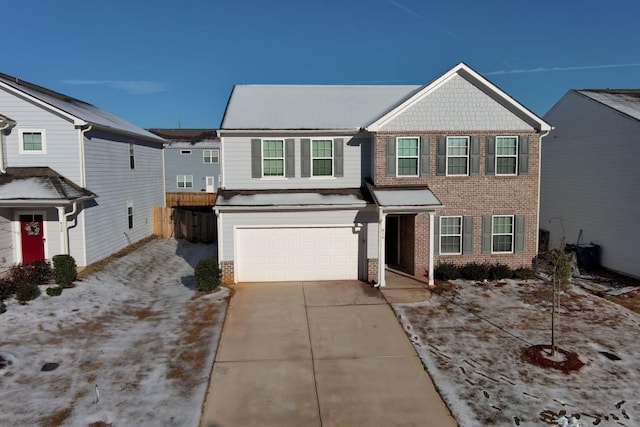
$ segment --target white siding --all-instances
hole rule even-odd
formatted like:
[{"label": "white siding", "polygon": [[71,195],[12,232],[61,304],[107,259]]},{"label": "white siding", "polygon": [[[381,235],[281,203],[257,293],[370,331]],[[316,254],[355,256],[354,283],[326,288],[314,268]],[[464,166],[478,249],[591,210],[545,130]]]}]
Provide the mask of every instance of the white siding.
[{"label": "white siding", "polygon": [[253,212],[231,213],[221,213],[223,227],[219,243],[222,247],[222,257],[219,261],[234,261],[234,226],[290,226],[313,225],[338,225],[361,224],[368,230],[360,235],[367,237],[366,248],[368,258],[377,258],[377,233],[374,234],[376,238],[372,239],[372,230],[377,230],[377,212],[372,209],[365,209],[361,211],[355,210],[316,210],[285,212]]},{"label": "white siding", "polygon": [[[347,136],[333,137],[327,136],[327,138],[344,138],[344,176],[337,178],[301,178],[301,137],[278,136],[282,139],[295,138],[295,178],[252,178],[251,167],[251,138],[261,138],[260,134],[253,137],[248,136],[238,137],[226,136],[222,138],[223,150],[224,187],[228,189],[282,189],[293,188],[300,189],[323,188],[359,188],[362,184],[363,178],[371,175],[369,168],[371,147],[369,138],[351,138]],[[312,139],[316,137],[302,137]]]},{"label": "white siding", "polygon": [[[5,166],[47,166],[76,183],[80,182],[80,165],[78,132],[70,121],[31,103],[0,88],[0,111],[18,123],[5,138]],[[44,129],[46,136],[46,154],[19,154],[19,133],[20,129]]]},{"label": "white siding", "polygon": [[640,179],[640,144],[637,139],[640,134],[640,122],[622,115],[575,92],[569,92],[544,118],[557,129],[543,139],[542,152],[540,228],[550,230],[550,247],[558,247],[563,236],[562,225],[566,243],[575,244],[582,229],[582,243],[593,243],[601,245],[601,260],[604,267],[640,277],[640,264],[637,259],[640,252],[640,200],[638,186]]},{"label": "white siding", "polygon": [[[126,138],[91,131],[85,143],[87,188],[100,196],[94,202],[85,203],[84,217],[86,225],[85,230],[87,246],[87,264],[97,261],[127,246],[152,234],[152,206],[163,206],[163,182],[162,147],[158,144],[151,144]],[[127,208],[127,201],[133,201],[134,221],[134,229],[128,229]],[[135,169],[129,169],[129,142],[135,143]]]},{"label": "white siding", "polygon": [[11,222],[13,218],[10,209],[2,208],[0,210],[0,271],[4,271],[10,267],[15,263],[14,256],[13,227]]}]

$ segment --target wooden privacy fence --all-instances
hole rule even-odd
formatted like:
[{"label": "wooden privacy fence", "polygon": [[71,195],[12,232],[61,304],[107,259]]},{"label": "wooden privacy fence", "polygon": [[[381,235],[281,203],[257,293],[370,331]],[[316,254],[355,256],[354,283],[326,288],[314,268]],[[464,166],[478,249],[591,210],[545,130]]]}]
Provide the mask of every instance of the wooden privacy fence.
[{"label": "wooden privacy fence", "polygon": [[214,205],[216,197],[216,193],[194,192],[166,192],[165,194],[166,200],[165,205],[169,207],[192,206],[207,206],[211,207]]},{"label": "wooden privacy fence", "polygon": [[155,206],[153,213],[153,234],[164,237],[173,237],[187,240],[193,242],[211,243],[216,241],[216,225],[215,214],[212,212],[202,212],[176,208],[159,207]]}]

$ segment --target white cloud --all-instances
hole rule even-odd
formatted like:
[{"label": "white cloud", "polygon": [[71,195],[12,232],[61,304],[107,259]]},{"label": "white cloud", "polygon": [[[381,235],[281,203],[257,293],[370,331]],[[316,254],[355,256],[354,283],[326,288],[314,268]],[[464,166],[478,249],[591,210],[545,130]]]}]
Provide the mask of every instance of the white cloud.
[{"label": "white cloud", "polygon": [[513,74],[534,73],[547,72],[564,71],[587,70],[630,67],[640,67],[640,63],[631,63],[629,64],[608,64],[598,65],[582,66],[560,67],[541,67],[530,69],[499,70],[483,73],[485,75],[500,75]]},{"label": "white cloud", "polygon": [[137,81],[115,80],[93,80],[71,79],[67,80],[63,80],[62,83],[72,85],[100,85],[110,87],[116,89],[125,91],[132,94],[150,94],[162,92],[167,89],[163,83],[148,81]]}]

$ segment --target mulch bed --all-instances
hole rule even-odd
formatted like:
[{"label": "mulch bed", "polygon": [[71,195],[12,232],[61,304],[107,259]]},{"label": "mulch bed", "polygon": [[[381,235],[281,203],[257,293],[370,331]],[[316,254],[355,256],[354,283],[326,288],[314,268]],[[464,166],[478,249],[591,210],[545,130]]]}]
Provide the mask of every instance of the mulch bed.
[{"label": "mulch bed", "polygon": [[557,348],[556,351],[562,355],[564,360],[554,360],[550,358],[551,350],[551,345],[533,345],[533,346],[522,348],[522,359],[527,362],[536,366],[547,369],[549,368],[559,370],[566,374],[574,371],[578,371],[585,364],[580,361],[577,353]]}]

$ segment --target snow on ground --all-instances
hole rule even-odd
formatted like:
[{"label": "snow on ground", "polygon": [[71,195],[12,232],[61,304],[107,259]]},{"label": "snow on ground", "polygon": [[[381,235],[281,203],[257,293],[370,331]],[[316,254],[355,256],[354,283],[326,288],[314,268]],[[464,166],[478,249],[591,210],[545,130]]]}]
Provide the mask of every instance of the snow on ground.
[{"label": "snow on ground", "polygon": [[[212,294],[196,294],[193,270],[199,259],[215,255],[215,245],[194,244],[172,239],[156,239],[134,252],[111,262],[102,270],[77,283],[76,287],[64,290],[61,296],[49,297],[45,292],[27,305],[20,305],[14,300],[7,301],[7,312],[0,316],[0,355],[12,363],[0,371],[0,426],[70,425],[83,426],[100,421],[118,426],[196,426],[199,422],[202,404],[227,305],[228,290],[223,288]],[[60,363],[56,370],[41,373],[41,367],[48,362]]]},{"label": "snow on ground", "polygon": [[[523,426],[562,425],[639,426],[640,419],[640,316],[622,307],[574,287],[561,298],[560,332],[556,342],[560,348],[576,352],[584,365],[580,371],[564,374],[558,370],[538,368],[521,360],[521,349],[530,345],[551,343],[551,310],[550,285],[537,280],[482,284],[454,280],[452,288],[440,287],[429,301],[412,304],[393,304],[394,308],[427,369],[455,417],[461,426],[519,425]],[[601,352],[607,352],[622,358],[618,362],[605,357]]]}]

